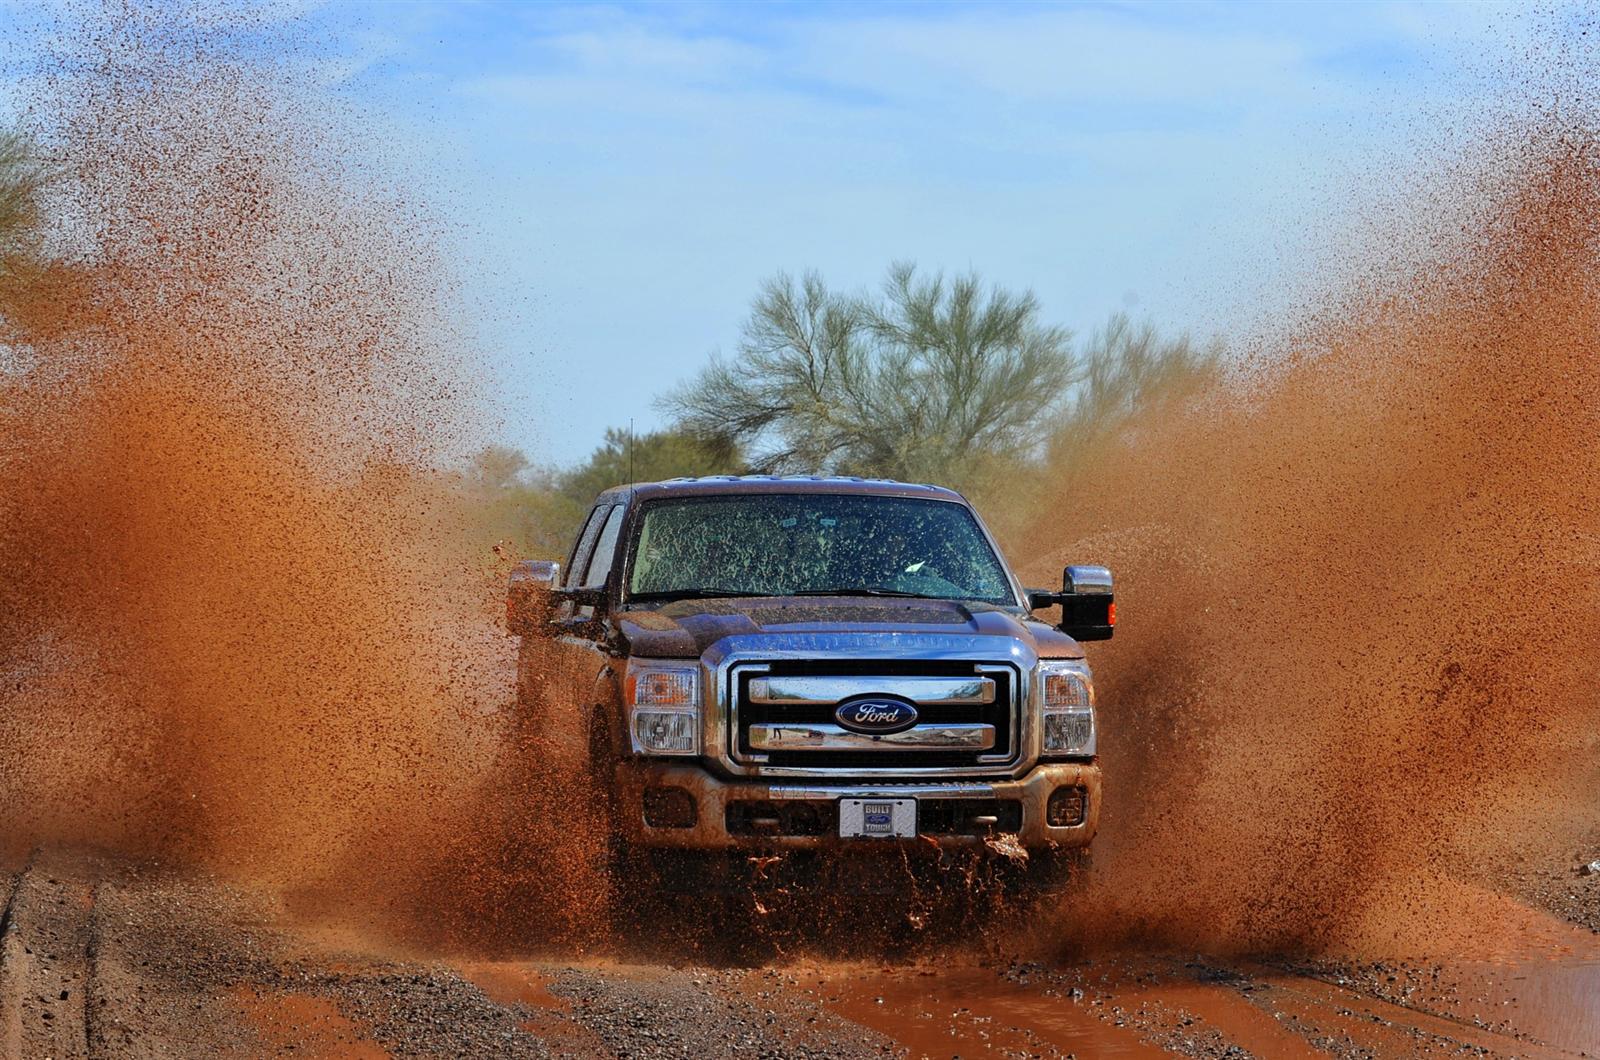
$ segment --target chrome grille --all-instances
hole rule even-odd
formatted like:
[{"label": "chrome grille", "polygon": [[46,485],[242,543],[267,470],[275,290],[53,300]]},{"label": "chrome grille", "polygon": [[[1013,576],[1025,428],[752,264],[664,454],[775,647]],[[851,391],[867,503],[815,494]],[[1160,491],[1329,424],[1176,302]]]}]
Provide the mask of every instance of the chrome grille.
[{"label": "chrome grille", "polygon": [[[727,734],[729,755],[735,763],[762,768],[871,774],[935,768],[957,769],[966,772],[1004,768],[1019,761],[1021,745],[1018,704],[1019,674],[1011,664],[951,659],[839,660],[790,660],[739,662],[728,671],[731,716]],[[894,734],[857,734],[838,726],[834,711],[841,701],[871,695],[890,696],[912,702],[919,713],[915,726]]]}]

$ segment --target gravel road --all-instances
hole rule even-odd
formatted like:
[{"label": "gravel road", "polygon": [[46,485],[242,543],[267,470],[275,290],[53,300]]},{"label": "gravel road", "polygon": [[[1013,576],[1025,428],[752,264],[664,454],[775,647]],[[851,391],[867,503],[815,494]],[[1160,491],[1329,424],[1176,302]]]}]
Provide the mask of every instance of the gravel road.
[{"label": "gravel road", "polygon": [[[1315,963],[1142,954],[1048,962],[942,953],[891,963],[806,960],[720,966],[550,953],[515,956],[409,955],[287,920],[272,897],[195,875],[138,869],[84,854],[42,850],[0,877],[4,914],[0,942],[0,1058],[280,1056],[310,1057],[757,1057],[1028,1056],[1361,1057],[1425,1055],[1550,1057],[1600,1054],[1600,935],[1522,907],[1549,930],[1548,952],[1492,962],[1459,959]],[[1594,916],[1592,878],[1574,879],[1559,901],[1591,901],[1578,920]]]}]

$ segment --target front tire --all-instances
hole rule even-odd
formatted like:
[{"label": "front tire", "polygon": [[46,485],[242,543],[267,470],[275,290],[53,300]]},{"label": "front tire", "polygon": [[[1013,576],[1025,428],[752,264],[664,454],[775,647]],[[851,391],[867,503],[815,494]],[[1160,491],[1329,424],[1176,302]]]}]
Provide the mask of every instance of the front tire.
[{"label": "front tire", "polygon": [[637,946],[652,938],[668,920],[666,916],[668,901],[648,852],[630,842],[617,772],[620,759],[603,711],[594,711],[589,731],[588,778],[603,829],[601,837],[601,867],[606,880],[606,923],[614,945]]},{"label": "front tire", "polygon": [[621,801],[616,778],[618,758],[604,714],[596,708],[591,717],[588,736],[586,772],[593,805],[599,810],[600,834],[597,838],[600,846],[600,867],[605,877],[607,917],[614,937],[619,937],[620,917],[629,904],[622,898],[631,885],[631,851],[624,832],[621,816]]}]

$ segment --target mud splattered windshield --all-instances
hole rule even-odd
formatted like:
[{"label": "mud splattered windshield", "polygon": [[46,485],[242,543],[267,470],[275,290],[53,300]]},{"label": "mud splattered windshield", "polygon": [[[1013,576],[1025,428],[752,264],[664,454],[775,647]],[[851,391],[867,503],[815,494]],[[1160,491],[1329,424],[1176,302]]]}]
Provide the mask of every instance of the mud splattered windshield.
[{"label": "mud splattered windshield", "polygon": [[837,595],[896,595],[1016,604],[1003,565],[966,506],[946,501],[866,495],[752,494],[649,502],[644,508],[633,545],[628,587],[629,598],[640,601],[716,596]]}]

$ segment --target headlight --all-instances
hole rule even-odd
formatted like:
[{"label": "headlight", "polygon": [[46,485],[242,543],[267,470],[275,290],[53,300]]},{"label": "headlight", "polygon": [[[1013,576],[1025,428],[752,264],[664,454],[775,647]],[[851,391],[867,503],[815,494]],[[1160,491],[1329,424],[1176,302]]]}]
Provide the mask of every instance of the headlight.
[{"label": "headlight", "polygon": [[1087,663],[1082,660],[1046,660],[1040,662],[1037,677],[1043,724],[1043,751],[1045,755],[1086,757],[1096,754],[1096,734],[1092,677]]},{"label": "headlight", "polygon": [[697,755],[699,751],[700,715],[699,668],[695,664],[654,662],[630,660],[625,681],[625,699],[629,717],[629,729],[633,753],[643,755]]}]

